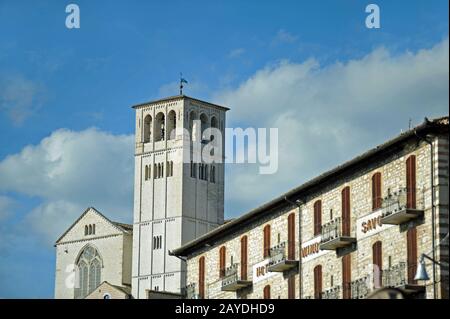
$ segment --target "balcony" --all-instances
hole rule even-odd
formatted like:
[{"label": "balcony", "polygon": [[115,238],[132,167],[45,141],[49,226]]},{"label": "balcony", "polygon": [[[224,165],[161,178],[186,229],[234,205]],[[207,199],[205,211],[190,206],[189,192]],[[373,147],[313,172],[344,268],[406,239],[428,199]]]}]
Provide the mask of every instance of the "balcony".
[{"label": "balcony", "polygon": [[356,238],[349,236],[343,234],[343,225],[340,216],[328,223],[323,225],[321,233],[322,233],[320,248],[322,250],[335,250],[353,245],[356,241]]},{"label": "balcony", "polygon": [[339,286],[335,286],[335,287],[325,290],[322,294],[322,299],[340,299],[341,293],[341,287]]},{"label": "balcony", "polygon": [[372,280],[371,276],[365,276],[361,278],[351,282],[350,284],[351,290],[351,298],[354,299],[364,299],[368,296],[371,291],[372,284]]},{"label": "balcony", "polygon": [[424,212],[424,199],[423,192],[412,189],[402,188],[397,191],[391,193],[383,199],[383,207],[384,213],[381,221],[383,224],[398,225],[405,223],[423,216]]},{"label": "balcony", "polygon": [[222,286],[221,290],[224,291],[234,292],[252,285],[252,282],[247,280],[241,280],[239,275],[238,272],[238,264],[234,264],[229,267],[225,269],[225,274],[223,278],[222,279]]},{"label": "balcony", "polygon": [[201,299],[199,294],[197,293],[196,292],[196,285],[193,283],[192,283],[181,289],[182,295],[183,295],[185,299]]},{"label": "balcony", "polygon": [[268,272],[283,272],[290,269],[294,268],[298,266],[298,261],[289,259],[286,252],[286,242],[283,242],[271,248],[270,249],[270,257],[268,267]]},{"label": "balcony", "polygon": [[[401,262],[382,271],[382,285],[385,287],[398,288],[402,290],[407,294],[411,294],[423,292],[425,291],[425,287],[421,285],[413,284],[408,282],[407,276],[408,272],[407,263],[405,262]],[[415,273],[416,265],[411,265],[412,273]]]}]

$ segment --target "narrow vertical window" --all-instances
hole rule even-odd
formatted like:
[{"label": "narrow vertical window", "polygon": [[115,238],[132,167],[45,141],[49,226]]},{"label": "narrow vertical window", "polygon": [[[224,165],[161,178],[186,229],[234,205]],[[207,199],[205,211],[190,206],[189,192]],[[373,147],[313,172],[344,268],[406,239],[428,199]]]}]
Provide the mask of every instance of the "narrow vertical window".
[{"label": "narrow vertical window", "polygon": [[247,266],[248,258],[248,238],[247,236],[243,236],[241,239],[241,280],[247,280],[247,272],[248,264]]},{"label": "narrow vertical window", "polygon": [[89,235],[93,234],[92,233],[92,225],[89,225]]},{"label": "narrow vertical window", "polygon": [[271,299],[271,296],[270,285],[266,285],[263,290],[263,298],[266,299]]},{"label": "narrow vertical window", "polygon": [[417,264],[417,231],[415,226],[414,228],[412,228],[408,229],[407,234],[407,265],[408,269],[407,271],[408,279],[408,283],[410,284],[414,284],[417,282],[414,280]]},{"label": "narrow vertical window", "polygon": [[225,246],[222,246],[219,251],[219,277],[221,278],[225,276],[226,258],[226,250]]},{"label": "narrow vertical window", "polygon": [[88,235],[88,227],[86,224],[85,229],[85,235]]},{"label": "narrow vertical window", "polygon": [[374,280],[374,284],[375,288],[377,288],[381,287],[381,281],[382,261],[382,245],[381,241],[378,241],[373,244],[372,249],[373,262],[374,268],[374,272],[373,276]]},{"label": "narrow vertical window", "polygon": [[322,220],[322,204],[321,200],[317,200],[314,204],[314,236],[317,236],[321,234]]},{"label": "narrow vertical window", "polygon": [[345,236],[350,236],[351,222],[350,200],[350,187],[346,186],[342,191],[342,200],[341,198],[342,204],[342,235]]},{"label": "narrow vertical window", "polygon": [[295,260],[295,213],[291,213],[288,217],[288,259],[291,260]]},{"label": "narrow vertical window", "polygon": [[203,255],[199,260],[199,295],[200,299],[204,299],[205,295],[205,258]]},{"label": "narrow vertical window", "polygon": [[314,298],[317,299],[321,299],[322,297],[322,267],[321,265],[317,265],[314,269]]},{"label": "narrow vertical window", "polygon": [[270,225],[266,225],[263,230],[264,245],[263,248],[263,257],[265,258],[269,257],[270,253],[270,245],[271,229]]},{"label": "narrow vertical window", "polygon": [[350,299],[351,297],[351,256],[352,255],[348,254],[343,257],[342,258],[342,277],[343,295],[343,299]]},{"label": "narrow vertical window", "polygon": [[372,177],[372,209],[375,210],[381,208],[382,203],[381,186],[381,173],[377,172]]},{"label": "narrow vertical window", "polygon": [[416,155],[412,155],[407,159],[406,164],[406,188],[407,194],[407,208],[415,209],[416,207]]},{"label": "narrow vertical window", "polygon": [[148,180],[148,165],[145,165],[145,178],[143,179]]},{"label": "narrow vertical window", "polygon": [[93,224],[93,233],[95,236],[95,224]]}]

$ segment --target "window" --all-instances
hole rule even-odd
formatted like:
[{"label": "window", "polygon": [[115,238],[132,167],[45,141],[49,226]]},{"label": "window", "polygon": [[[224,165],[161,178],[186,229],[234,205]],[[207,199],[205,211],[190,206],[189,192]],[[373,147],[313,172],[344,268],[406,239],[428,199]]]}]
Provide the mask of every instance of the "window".
[{"label": "window", "polygon": [[343,299],[350,299],[351,297],[351,256],[352,255],[348,254],[343,257],[342,258],[342,277],[343,295]]},{"label": "window", "polygon": [[414,227],[407,230],[407,264],[408,272],[407,270],[408,279],[408,283],[411,284],[416,284],[416,281],[414,280],[417,264],[417,232],[416,227]]},{"label": "window", "polygon": [[295,299],[295,276],[293,275],[288,278],[288,299]]},{"label": "window", "polygon": [[85,235],[88,235],[88,227],[86,224],[85,229]]},{"label": "window", "polygon": [[191,161],[191,176],[192,178],[196,178],[196,163],[193,163],[193,161]]},{"label": "window", "polygon": [[166,170],[167,177],[172,177],[173,175],[173,161],[168,161],[167,164],[167,172]]},{"label": "window", "polygon": [[322,295],[322,267],[321,265],[317,265],[314,269],[314,298],[317,299],[321,299]]},{"label": "window", "polygon": [[372,208],[373,210],[380,209],[382,204],[381,184],[381,173],[377,172],[372,177]]},{"label": "window", "polygon": [[154,250],[161,249],[162,247],[162,235],[157,235],[159,236],[154,236],[153,239],[153,248]]},{"label": "window", "polygon": [[176,137],[176,112],[173,110],[171,110],[168,114],[168,121],[167,126],[168,124],[167,135],[168,133],[167,139],[170,140],[175,139]]},{"label": "window", "polygon": [[291,213],[288,217],[288,259],[291,260],[295,260],[295,213]]},{"label": "window", "polygon": [[88,226],[89,230],[89,235],[92,235],[92,225],[90,225]]},{"label": "window", "polygon": [[226,260],[226,250],[225,246],[222,246],[219,251],[219,277],[221,278],[225,276]]},{"label": "window", "polygon": [[143,179],[148,180],[149,178],[149,167],[147,164],[145,167],[145,178]]},{"label": "window", "polygon": [[271,299],[271,296],[270,285],[266,285],[263,290],[263,299]]},{"label": "window", "polygon": [[101,274],[102,260],[98,252],[95,248],[88,244],[81,252],[76,263],[78,268],[79,274],[79,284],[78,288],[75,288],[75,298],[84,298],[100,285],[101,281]]},{"label": "window", "polygon": [[189,129],[191,137],[191,141],[197,141],[196,137],[197,131],[197,123],[195,122],[197,119],[197,114],[195,111],[191,111],[189,114]]},{"label": "window", "polygon": [[415,209],[416,207],[416,155],[412,155],[407,159],[406,164],[406,188],[407,194],[407,208]]},{"label": "window", "polygon": [[373,276],[374,280],[374,287],[377,288],[381,287],[381,281],[382,261],[382,245],[381,241],[378,241],[373,244],[372,249],[373,262],[374,268],[374,272]]},{"label": "window", "polygon": [[199,179],[201,179],[202,181],[203,177],[203,164],[199,164]]},{"label": "window", "polygon": [[200,299],[204,299],[205,295],[205,258],[203,255],[199,260],[199,295]]},{"label": "window", "polygon": [[247,270],[248,264],[247,266],[248,259],[248,255],[247,257],[248,251],[247,252],[248,246],[248,238],[247,236],[243,236],[241,239],[241,280],[247,280]]},{"label": "window", "polygon": [[270,245],[271,229],[270,225],[266,225],[263,230],[264,243],[263,252],[263,257],[266,258],[270,256]]},{"label": "window", "polygon": [[211,165],[210,180],[211,183],[215,183],[216,179],[215,172],[215,166],[213,165]]},{"label": "window", "polygon": [[155,142],[164,140],[165,138],[165,115],[161,112],[155,116],[155,126],[154,130],[155,130],[154,134]]},{"label": "window", "polygon": [[321,200],[317,200],[314,204],[314,236],[317,236],[321,234],[322,220],[322,204]]},{"label": "window", "polygon": [[153,169],[154,175],[154,179],[158,178],[158,174],[157,176],[158,172],[158,168],[157,164],[154,164],[154,171]]},{"label": "window", "polygon": [[351,222],[350,201],[350,187],[346,186],[342,191],[342,200],[341,198],[342,206],[342,236],[350,236]]},{"label": "window", "polygon": [[208,127],[208,118],[206,114],[202,113],[200,116],[201,126],[201,132],[202,142],[209,140],[209,136],[208,138],[205,134],[205,131]]},{"label": "window", "polygon": [[151,140],[151,135],[152,117],[149,115],[147,115],[144,119],[144,125],[143,138],[143,142],[146,143],[150,142]]},{"label": "window", "polygon": [[93,235],[95,235],[95,224],[92,225],[93,231]]}]

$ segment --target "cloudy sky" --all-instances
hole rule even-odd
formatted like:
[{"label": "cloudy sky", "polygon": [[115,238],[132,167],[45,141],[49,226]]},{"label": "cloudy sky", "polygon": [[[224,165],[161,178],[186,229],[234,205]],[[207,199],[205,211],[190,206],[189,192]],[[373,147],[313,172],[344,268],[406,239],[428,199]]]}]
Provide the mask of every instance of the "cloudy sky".
[{"label": "cloudy sky", "polygon": [[229,106],[228,127],[279,128],[278,171],[272,175],[259,175],[257,165],[228,165],[226,169],[225,217],[237,216],[378,144],[423,121],[424,117],[431,118],[448,114],[449,96],[448,1],[376,1],[381,10],[381,29],[370,30],[365,27],[365,1],[251,1],[172,1],[148,2],[140,1],[75,1],[81,9],[81,29],[75,30],[65,29],[65,1],[18,1],[0,0],[0,297],[52,298],[54,281],[54,240],[90,205],[114,219],[130,223],[132,217],[133,145],[134,115],[130,105],[177,93],[177,79],[181,71],[188,80],[186,94]]}]

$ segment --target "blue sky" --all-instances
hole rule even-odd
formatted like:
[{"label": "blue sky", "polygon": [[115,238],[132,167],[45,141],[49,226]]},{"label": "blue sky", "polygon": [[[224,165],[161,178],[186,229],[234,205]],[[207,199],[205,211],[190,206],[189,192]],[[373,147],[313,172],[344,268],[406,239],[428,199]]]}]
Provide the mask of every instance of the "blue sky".
[{"label": "blue sky", "polygon": [[137,103],[177,93],[176,82],[181,71],[188,80],[185,94],[230,106],[228,126],[278,127],[283,144],[280,148],[280,171],[273,176],[261,176],[246,166],[227,167],[226,192],[226,216],[230,217],[238,215],[375,145],[407,128],[409,119],[416,125],[424,118],[448,114],[448,1],[376,1],[381,10],[381,29],[371,31],[365,27],[367,1],[88,1],[77,0],[81,13],[81,28],[69,30],[65,26],[67,1],[16,1],[0,0],[0,234],[0,297],[52,298],[54,278],[54,239],[88,206],[94,206],[111,218],[131,222],[134,115],[130,106]]}]

